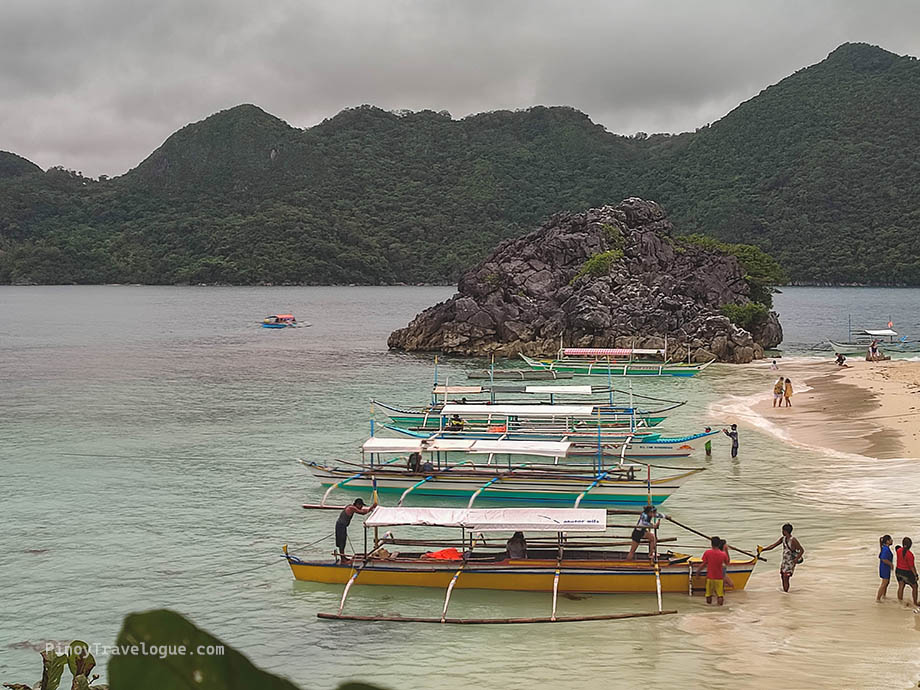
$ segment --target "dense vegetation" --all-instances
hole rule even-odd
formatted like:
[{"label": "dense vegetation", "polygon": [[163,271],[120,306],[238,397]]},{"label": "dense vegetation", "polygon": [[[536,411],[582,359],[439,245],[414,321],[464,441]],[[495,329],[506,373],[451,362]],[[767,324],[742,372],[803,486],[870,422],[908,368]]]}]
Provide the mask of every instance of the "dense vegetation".
[{"label": "dense vegetation", "polygon": [[92,180],[59,168],[44,172],[16,155],[0,153],[0,282],[71,283],[128,282],[151,283],[375,283],[452,281],[503,238],[519,235],[555,211],[585,209],[634,195],[661,201],[682,233],[704,233],[726,244],[753,243],[778,259],[793,281],[920,284],[920,189],[913,183],[920,172],[920,63],[864,44],[845,44],[823,61],[770,87],[711,126],[690,134],[624,137],[611,134],[574,109],[537,107],[521,112],[498,111],[455,120],[443,112],[392,113],[368,106],[347,110],[309,130],[298,130],[253,106],[238,106],[179,130],[139,166],[120,178]]}]

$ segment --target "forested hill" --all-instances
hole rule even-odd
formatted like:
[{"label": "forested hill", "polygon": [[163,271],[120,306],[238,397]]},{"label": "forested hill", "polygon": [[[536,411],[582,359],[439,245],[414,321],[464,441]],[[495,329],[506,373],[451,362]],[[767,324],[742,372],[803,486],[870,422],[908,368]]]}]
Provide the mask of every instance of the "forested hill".
[{"label": "forested hill", "polygon": [[633,195],[661,201],[681,233],[703,232],[727,241],[755,243],[774,255],[796,282],[920,283],[920,189],[914,183],[920,172],[920,62],[863,44],[845,44],[820,63],[796,73],[694,134],[626,137],[611,134],[575,109],[561,107],[485,113],[458,120],[437,112],[392,113],[368,106],[347,110],[309,130],[298,130],[252,105],[237,106],[181,129],[134,169],[120,178],[92,180],[58,168],[44,172],[18,156],[0,152],[0,282],[80,282],[375,283],[452,281],[504,238],[522,234],[552,212],[614,203]]}]

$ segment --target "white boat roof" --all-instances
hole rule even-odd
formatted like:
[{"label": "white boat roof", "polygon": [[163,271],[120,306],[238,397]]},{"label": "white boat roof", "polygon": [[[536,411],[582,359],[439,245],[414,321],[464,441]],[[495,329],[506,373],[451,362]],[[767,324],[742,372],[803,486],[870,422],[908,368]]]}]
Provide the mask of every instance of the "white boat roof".
[{"label": "white boat roof", "polygon": [[433,391],[437,395],[449,394],[478,394],[484,392],[483,387],[474,385],[462,386],[442,385],[441,384],[434,386]]},{"label": "white boat roof", "polygon": [[617,357],[628,356],[632,354],[644,355],[663,354],[663,349],[633,348],[563,348],[563,356],[612,356]]},{"label": "white boat roof", "polygon": [[606,511],[601,509],[541,508],[486,508],[480,509],[458,508],[377,506],[365,520],[365,526],[380,527],[407,525],[453,527],[462,527],[476,532],[501,531],[599,532],[606,531]]},{"label": "white boat roof", "polygon": [[443,416],[451,416],[455,414],[461,417],[467,417],[471,415],[491,415],[498,418],[512,416],[537,417],[589,417],[593,415],[595,410],[595,405],[542,405],[526,404],[522,405],[484,404],[446,404],[439,413]]},{"label": "white boat roof", "polygon": [[529,385],[525,386],[525,393],[546,394],[561,394],[584,395],[590,395],[593,393],[592,386],[588,385],[566,385],[562,386],[540,385]]},{"label": "white boat roof", "polygon": [[571,442],[537,441],[456,439],[450,438],[436,438],[432,439],[371,437],[362,446],[363,451],[371,453],[399,453],[448,451],[482,454],[511,454],[550,457],[561,457],[566,455],[571,445]]},{"label": "white boat roof", "polygon": [[896,336],[899,334],[897,332],[891,329],[869,330],[868,329],[863,331],[866,335],[882,337],[883,336],[887,337],[890,336]]}]

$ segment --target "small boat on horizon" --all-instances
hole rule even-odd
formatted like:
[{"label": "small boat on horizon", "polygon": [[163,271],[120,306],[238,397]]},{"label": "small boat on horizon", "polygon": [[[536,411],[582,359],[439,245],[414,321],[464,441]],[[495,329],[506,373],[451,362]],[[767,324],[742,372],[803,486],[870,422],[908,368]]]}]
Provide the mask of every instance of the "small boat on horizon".
[{"label": "small boat on horizon", "polygon": [[296,318],[291,314],[276,314],[265,317],[261,323],[262,328],[276,329],[301,327],[303,324],[297,322]]}]

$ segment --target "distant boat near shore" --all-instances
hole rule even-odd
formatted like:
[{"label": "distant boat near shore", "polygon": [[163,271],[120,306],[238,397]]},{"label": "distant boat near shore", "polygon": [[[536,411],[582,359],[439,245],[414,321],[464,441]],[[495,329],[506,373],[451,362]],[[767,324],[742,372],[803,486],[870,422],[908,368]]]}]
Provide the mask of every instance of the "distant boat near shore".
[{"label": "distant boat near shore", "polygon": [[311,325],[307,324],[298,323],[295,317],[291,314],[275,314],[265,317],[261,323],[261,327],[270,329],[295,328]]}]

